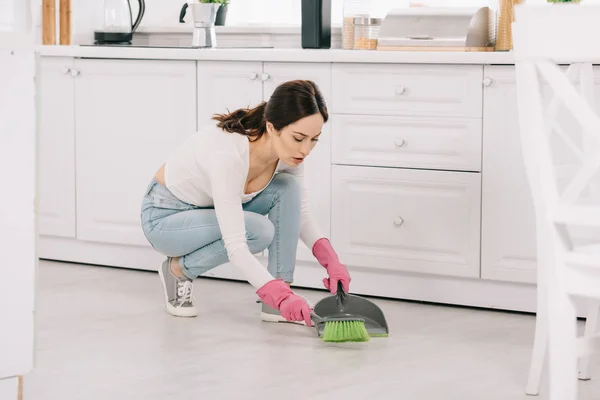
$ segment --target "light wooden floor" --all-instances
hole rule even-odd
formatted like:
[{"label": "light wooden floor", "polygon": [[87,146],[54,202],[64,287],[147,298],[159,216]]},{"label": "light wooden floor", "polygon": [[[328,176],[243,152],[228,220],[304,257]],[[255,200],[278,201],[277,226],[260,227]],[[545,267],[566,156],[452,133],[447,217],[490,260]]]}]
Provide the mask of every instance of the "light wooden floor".
[{"label": "light wooden floor", "polygon": [[[163,309],[161,286],[155,273],[51,262],[40,262],[38,300],[37,368],[24,379],[24,400],[75,400],[262,399],[393,399],[416,400],[443,399],[477,400],[546,399],[545,381],[542,395],[536,398],[523,395],[530,356],[534,324],[534,316],[394,301],[374,300],[382,307],[391,328],[391,336],[364,344],[332,345],[318,340],[313,329],[295,325],[262,323],[259,318],[259,307],[251,287],[247,284],[209,280],[196,281],[195,295],[201,314],[199,318],[187,319],[171,317]],[[593,366],[598,379],[580,383],[582,400],[600,399],[600,363],[596,361]],[[328,293],[318,291],[299,291],[315,302]]]}]

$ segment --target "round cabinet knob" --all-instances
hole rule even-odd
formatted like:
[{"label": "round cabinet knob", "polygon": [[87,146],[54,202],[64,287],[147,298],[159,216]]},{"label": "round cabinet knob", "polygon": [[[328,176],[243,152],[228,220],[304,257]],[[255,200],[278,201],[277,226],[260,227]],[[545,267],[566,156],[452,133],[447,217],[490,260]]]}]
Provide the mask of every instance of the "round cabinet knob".
[{"label": "round cabinet knob", "polygon": [[270,75],[268,73],[265,73],[261,74],[261,79],[263,82],[268,80],[270,79]]},{"label": "round cabinet knob", "polygon": [[66,67],[63,67],[62,72],[65,75],[69,73],[71,71],[70,68]]},{"label": "round cabinet knob", "polygon": [[487,77],[483,79],[483,85],[487,87],[491,86],[493,83],[493,79],[489,77]]},{"label": "round cabinet knob", "polygon": [[255,72],[249,74],[249,79],[252,80],[256,80],[258,78],[258,74]]},{"label": "round cabinet knob", "polygon": [[80,73],[81,72],[75,69],[74,69],[72,70],[71,71],[71,75],[74,77],[78,76]]},{"label": "round cabinet knob", "polygon": [[402,95],[406,92],[406,88],[401,86],[402,87],[397,87],[395,91],[397,95]]},{"label": "round cabinet knob", "polygon": [[400,217],[396,217],[394,220],[394,224],[396,227],[400,227],[403,224],[404,220]]},{"label": "round cabinet knob", "polygon": [[394,143],[397,148],[403,147],[405,143],[405,140],[402,138],[398,138],[400,139],[396,139]]}]

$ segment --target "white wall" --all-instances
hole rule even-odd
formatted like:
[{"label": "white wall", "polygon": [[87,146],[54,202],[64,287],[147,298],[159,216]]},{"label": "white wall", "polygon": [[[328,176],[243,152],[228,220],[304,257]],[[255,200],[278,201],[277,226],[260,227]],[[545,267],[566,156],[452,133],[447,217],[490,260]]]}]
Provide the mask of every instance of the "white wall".
[{"label": "white wall", "polygon": [[[300,18],[301,0],[231,0],[227,17],[228,25],[300,25]],[[154,26],[177,25],[179,12],[185,0],[146,0],[146,12],[141,26]],[[379,16],[384,16],[391,8],[408,6],[411,1],[434,6],[448,6],[448,0],[360,0],[365,3],[369,3],[373,14]],[[103,4],[98,0],[72,0],[73,18],[83,24],[89,24],[95,13],[92,9]],[[0,31],[10,26],[10,17],[14,2],[27,0],[0,0]],[[497,0],[452,0],[452,6],[469,6],[492,5],[496,4]],[[343,0],[332,0],[333,24],[341,25],[342,18]],[[39,11],[41,4],[41,0],[31,0],[34,8],[34,18],[39,21]],[[137,12],[137,0],[131,0],[132,8]],[[531,2],[539,2],[545,0],[527,0]],[[583,0],[587,2],[600,1],[600,0]]]}]

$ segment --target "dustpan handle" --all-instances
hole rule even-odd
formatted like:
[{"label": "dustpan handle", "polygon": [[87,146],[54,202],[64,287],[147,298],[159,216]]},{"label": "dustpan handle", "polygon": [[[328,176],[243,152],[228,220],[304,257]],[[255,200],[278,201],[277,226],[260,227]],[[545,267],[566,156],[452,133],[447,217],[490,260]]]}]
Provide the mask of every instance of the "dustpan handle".
[{"label": "dustpan handle", "polygon": [[347,297],[346,293],[344,290],[343,285],[341,281],[338,281],[337,286],[337,291],[336,293],[338,306],[342,309]]}]

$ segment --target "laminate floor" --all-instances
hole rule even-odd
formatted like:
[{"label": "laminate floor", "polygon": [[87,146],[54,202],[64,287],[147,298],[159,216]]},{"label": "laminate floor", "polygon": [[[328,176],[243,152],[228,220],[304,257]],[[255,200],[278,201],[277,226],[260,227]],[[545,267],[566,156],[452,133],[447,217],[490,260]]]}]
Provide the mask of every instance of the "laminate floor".
[{"label": "laminate floor", "polygon": [[[395,399],[418,400],[441,399],[480,400],[547,399],[546,382],[539,397],[528,397],[523,392],[529,365],[535,318],[528,315],[396,301],[374,300],[382,307],[391,328],[391,337],[360,344],[329,345],[317,338],[313,329],[297,325],[260,322],[260,306],[250,285],[242,283],[203,279],[195,281],[195,297],[201,316],[189,319],[172,317],[164,311],[157,273],[41,261],[38,278],[37,347],[35,370],[24,378],[24,400],[74,400],[261,399]],[[600,363],[595,359],[593,369],[598,379],[580,383],[582,400],[600,399]],[[315,301],[327,295],[325,291],[302,290],[298,292]]]}]

